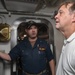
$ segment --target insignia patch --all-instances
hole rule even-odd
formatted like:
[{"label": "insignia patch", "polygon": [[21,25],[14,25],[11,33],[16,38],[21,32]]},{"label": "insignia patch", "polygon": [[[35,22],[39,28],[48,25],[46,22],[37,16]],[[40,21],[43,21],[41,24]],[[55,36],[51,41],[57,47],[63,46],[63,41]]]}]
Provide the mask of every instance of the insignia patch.
[{"label": "insignia patch", "polygon": [[44,47],[40,47],[39,50],[43,51],[46,50]]}]

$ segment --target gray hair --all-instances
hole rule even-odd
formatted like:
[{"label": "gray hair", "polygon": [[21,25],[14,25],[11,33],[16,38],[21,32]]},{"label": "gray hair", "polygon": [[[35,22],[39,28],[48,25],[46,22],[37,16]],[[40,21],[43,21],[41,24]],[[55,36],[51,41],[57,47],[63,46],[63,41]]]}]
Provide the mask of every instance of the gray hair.
[{"label": "gray hair", "polygon": [[65,5],[66,8],[69,4],[72,4],[70,8],[69,7],[69,11],[74,12],[75,10],[75,1],[67,1],[62,3],[61,3],[58,9],[62,6]]}]

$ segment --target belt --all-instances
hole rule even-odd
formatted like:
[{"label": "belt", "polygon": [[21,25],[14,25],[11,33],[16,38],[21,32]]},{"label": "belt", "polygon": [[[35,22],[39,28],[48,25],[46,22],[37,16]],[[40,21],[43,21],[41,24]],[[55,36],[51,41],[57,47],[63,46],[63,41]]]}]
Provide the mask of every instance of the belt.
[{"label": "belt", "polygon": [[29,73],[24,71],[22,72],[25,73],[27,75],[43,75],[41,74],[46,73],[46,69],[40,72],[41,73],[33,74]]}]

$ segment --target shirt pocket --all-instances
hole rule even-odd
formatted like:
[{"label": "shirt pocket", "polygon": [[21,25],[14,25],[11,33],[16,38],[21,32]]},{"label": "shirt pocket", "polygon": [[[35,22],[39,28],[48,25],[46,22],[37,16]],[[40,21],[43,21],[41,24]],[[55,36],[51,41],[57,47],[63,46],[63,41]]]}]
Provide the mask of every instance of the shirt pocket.
[{"label": "shirt pocket", "polygon": [[46,52],[45,54],[46,48],[44,47],[39,47],[38,54],[39,52],[40,59],[44,59],[46,56]]}]

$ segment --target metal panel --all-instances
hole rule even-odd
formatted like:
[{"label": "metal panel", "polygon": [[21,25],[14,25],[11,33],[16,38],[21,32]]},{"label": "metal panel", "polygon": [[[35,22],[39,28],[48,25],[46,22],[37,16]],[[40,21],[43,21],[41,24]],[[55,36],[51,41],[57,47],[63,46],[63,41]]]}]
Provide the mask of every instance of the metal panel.
[{"label": "metal panel", "polygon": [[0,75],[3,75],[3,64],[1,59],[0,62]]}]

